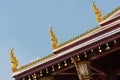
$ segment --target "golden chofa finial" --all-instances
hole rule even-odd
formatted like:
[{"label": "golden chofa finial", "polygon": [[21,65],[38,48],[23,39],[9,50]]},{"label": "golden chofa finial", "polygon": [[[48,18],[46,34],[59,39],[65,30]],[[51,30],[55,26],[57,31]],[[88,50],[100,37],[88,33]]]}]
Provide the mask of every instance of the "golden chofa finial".
[{"label": "golden chofa finial", "polygon": [[101,11],[100,13],[99,9],[96,8],[95,2],[92,3],[92,7],[94,11],[94,12],[96,15],[96,19],[98,23],[102,22],[101,15],[102,17]]},{"label": "golden chofa finial", "polygon": [[53,50],[57,48],[58,48],[57,43],[58,41],[54,34],[52,30],[52,27],[50,27],[49,30],[50,37],[52,42],[51,45]]},{"label": "golden chofa finial", "polygon": [[15,49],[11,49],[10,52],[10,57],[12,65],[11,64],[12,69],[12,73],[13,72],[17,71],[18,62],[16,58],[15,56],[14,58],[13,50]]}]

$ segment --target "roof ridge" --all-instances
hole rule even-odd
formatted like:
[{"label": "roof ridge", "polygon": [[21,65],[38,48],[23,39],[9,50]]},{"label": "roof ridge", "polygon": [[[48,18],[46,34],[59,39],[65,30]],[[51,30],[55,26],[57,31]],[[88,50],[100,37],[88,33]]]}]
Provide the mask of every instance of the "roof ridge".
[{"label": "roof ridge", "polygon": [[104,20],[106,19],[119,10],[120,10],[120,6],[118,6],[118,7],[114,9],[110,12],[101,18]]},{"label": "roof ridge", "polygon": [[54,53],[50,53],[49,55],[42,57],[32,61],[32,62],[29,63],[19,67],[20,68],[16,71],[18,71],[27,67],[31,65],[41,61],[54,55]]},{"label": "roof ridge", "polygon": [[65,45],[81,37],[97,29],[101,26],[99,25],[89,30],[86,30],[88,31],[81,33],[83,34],[79,34],[79,35],[72,38],[66,41],[59,44],[58,47],[64,46]]},{"label": "roof ridge", "polygon": [[[79,34],[79,35],[72,38],[66,41],[59,44],[58,43],[58,47],[60,47],[69,43],[87,34],[95,30],[100,27],[99,25],[81,34]],[[117,11],[120,10],[120,6],[118,6],[118,7],[114,9],[110,12],[101,18],[104,20],[106,19]]]}]

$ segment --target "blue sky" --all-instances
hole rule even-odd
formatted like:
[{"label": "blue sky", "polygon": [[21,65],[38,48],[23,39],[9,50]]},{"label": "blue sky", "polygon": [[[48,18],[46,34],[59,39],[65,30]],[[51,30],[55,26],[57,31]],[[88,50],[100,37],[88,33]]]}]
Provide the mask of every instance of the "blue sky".
[{"label": "blue sky", "polygon": [[[59,43],[63,42],[94,27],[98,25],[95,19],[95,15],[92,9],[91,5],[93,1],[93,0],[0,0],[0,66],[0,80],[15,80],[10,76],[12,75],[10,58],[9,57],[9,52],[11,48],[14,48],[14,54],[18,60],[19,61],[19,65],[18,67],[38,58],[48,55],[52,51],[51,48],[51,42],[48,31],[50,26],[54,27],[53,28],[54,33],[55,33]],[[108,13],[115,8],[120,5],[120,0],[94,0],[96,2],[95,3],[102,13],[104,15]]]}]

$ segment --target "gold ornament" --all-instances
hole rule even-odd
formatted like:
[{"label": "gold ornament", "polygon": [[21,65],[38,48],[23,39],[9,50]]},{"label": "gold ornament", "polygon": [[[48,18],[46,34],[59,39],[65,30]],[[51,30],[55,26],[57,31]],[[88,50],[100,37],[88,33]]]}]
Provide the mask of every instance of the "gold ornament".
[{"label": "gold ornament", "polygon": [[57,48],[58,48],[57,43],[58,41],[54,34],[52,30],[52,27],[50,27],[49,32],[52,43],[51,45],[53,50]]},{"label": "gold ornament", "polygon": [[17,71],[18,61],[16,58],[15,56],[14,58],[13,51],[15,49],[11,49],[10,52],[10,57],[12,65],[12,72],[13,72]]},{"label": "gold ornament", "polygon": [[94,12],[96,15],[96,19],[98,23],[102,22],[103,21],[101,17],[102,15],[98,8],[96,6],[94,2],[92,3],[92,7],[94,11]]}]

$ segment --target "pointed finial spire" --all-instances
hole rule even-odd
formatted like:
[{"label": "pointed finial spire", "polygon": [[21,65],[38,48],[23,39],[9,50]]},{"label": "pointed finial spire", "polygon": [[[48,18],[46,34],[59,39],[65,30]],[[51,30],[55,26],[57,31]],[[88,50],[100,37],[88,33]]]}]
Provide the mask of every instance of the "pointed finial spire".
[{"label": "pointed finial spire", "polygon": [[10,52],[10,57],[12,65],[11,68],[12,66],[12,72],[18,71],[17,70],[18,62],[16,58],[15,56],[14,58],[13,50],[15,49],[11,49]]},{"label": "pointed finial spire", "polygon": [[98,23],[102,22],[102,18],[101,17],[102,15],[100,11],[99,12],[99,8],[98,10],[95,4],[95,2],[92,3],[92,7],[94,11],[94,12],[96,15],[96,20]]},{"label": "pointed finial spire", "polygon": [[57,48],[58,48],[57,43],[58,41],[54,34],[52,30],[52,27],[50,27],[49,30],[50,37],[52,42],[51,45],[51,46],[53,50]]}]

